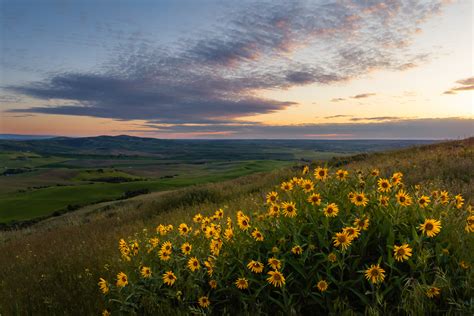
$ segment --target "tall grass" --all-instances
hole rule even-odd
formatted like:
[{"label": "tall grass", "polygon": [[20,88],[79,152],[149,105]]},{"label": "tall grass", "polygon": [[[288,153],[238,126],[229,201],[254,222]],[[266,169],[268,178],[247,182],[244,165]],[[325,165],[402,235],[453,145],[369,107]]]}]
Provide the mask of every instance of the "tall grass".
[{"label": "tall grass", "polygon": [[[96,314],[106,306],[97,288],[98,277],[104,277],[111,280],[115,277],[116,268],[123,265],[117,253],[117,241],[121,238],[131,238],[145,229],[152,232],[158,223],[164,222],[176,225],[189,219],[190,215],[199,210],[205,215],[219,208],[223,208],[230,215],[240,208],[246,210],[256,210],[266,192],[274,189],[279,182],[294,175],[296,171],[285,169],[266,174],[252,175],[235,180],[189,188],[166,194],[155,200],[143,199],[69,221],[67,216],[42,223],[22,231],[3,233],[0,250],[0,313],[7,315],[83,315]],[[373,154],[345,161],[333,160],[330,165],[343,166],[350,171],[379,168],[382,174],[390,174],[398,169],[405,174],[404,182],[408,186],[422,183],[427,190],[439,188],[455,193],[462,193],[468,205],[473,195],[474,161],[474,139],[379,154]],[[403,304],[420,304],[410,291],[403,291]],[[406,285],[418,290],[419,284],[412,282]],[[344,307],[344,300],[333,303]],[[454,247],[458,247],[453,239]]]}]

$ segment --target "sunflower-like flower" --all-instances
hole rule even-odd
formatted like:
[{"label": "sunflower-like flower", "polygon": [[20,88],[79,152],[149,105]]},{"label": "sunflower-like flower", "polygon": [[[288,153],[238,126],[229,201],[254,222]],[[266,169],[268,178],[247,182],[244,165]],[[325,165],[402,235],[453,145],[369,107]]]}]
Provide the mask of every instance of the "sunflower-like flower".
[{"label": "sunflower-like flower", "polygon": [[272,217],[278,217],[280,213],[280,207],[276,204],[274,204],[270,206],[268,211],[268,215]]},{"label": "sunflower-like flower", "polygon": [[218,218],[218,219],[222,219],[224,216],[224,211],[222,209],[218,209],[217,211],[216,209],[214,216]]},{"label": "sunflower-like flower", "polygon": [[392,182],[393,185],[397,185],[402,184],[403,173],[399,172],[397,172],[393,174],[391,178]]},{"label": "sunflower-like flower", "polygon": [[439,297],[440,295],[440,288],[436,287],[430,287],[425,293],[428,298],[432,298]]},{"label": "sunflower-like flower", "polygon": [[279,270],[281,267],[281,261],[274,257],[272,257],[268,259],[268,263],[267,263],[271,268],[275,270]]},{"label": "sunflower-like flower", "polygon": [[122,255],[126,260],[130,260],[130,249],[128,245],[124,239],[120,239],[119,244],[119,249]]},{"label": "sunflower-like flower", "polygon": [[166,251],[162,250],[161,249],[158,253],[160,260],[165,261],[167,261],[171,259],[171,252]]},{"label": "sunflower-like flower", "polygon": [[454,197],[454,198],[456,202],[456,207],[457,209],[461,209],[464,204],[464,200],[465,201],[461,194],[459,194]]},{"label": "sunflower-like flower", "polygon": [[377,190],[380,192],[390,192],[391,190],[391,186],[392,186],[389,180],[387,179],[381,178],[377,180],[378,188]]},{"label": "sunflower-like flower", "polygon": [[302,171],[302,175],[304,175],[308,174],[309,170],[309,166],[304,166],[303,170]]},{"label": "sunflower-like flower", "polygon": [[143,266],[140,271],[141,274],[143,278],[150,278],[152,274],[151,269],[150,267]]},{"label": "sunflower-like flower", "polygon": [[304,191],[304,192],[308,193],[314,190],[314,184],[311,180],[307,179],[308,180],[304,180],[301,182],[301,186]]},{"label": "sunflower-like flower", "polygon": [[365,218],[359,219],[361,218],[356,218],[353,223],[354,226],[357,227],[362,230],[367,230],[369,226],[370,220],[369,222],[369,218]]},{"label": "sunflower-like flower", "polygon": [[422,196],[418,198],[418,204],[421,208],[425,208],[431,201],[429,197],[425,195],[422,195]]},{"label": "sunflower-like flower", "polygon": [[333,238],[333,242],[334,246],[339,247],[344,251],[351,245],[353,239],[349,236],[347,232],[338,232]]},{"label": "sunflower-like flower", "polygon": [[263,271],[264,267],[263,263],[262,263],[258,261],[252,260],[247,264],[247,268],[251,270],[252,272],[257,273],[261,273]]},{"label": "sunflower-like flower", "polygon": [[231,228],[226,228],[224,232],[224,236],[227,241],[231,240],[233,238],[234,234],[233,229]]},{"label": "sunflower-like flower", "polygon": [[199,212],[198,214],[197,214],[193,217],[193,221],[196,223],[200,223],[202,221],[203,217]]},{"label": "sunflower-like flower", "polygon": [[200,307],[206,308],[210,306],[210,301],[208,297],[209,296],[203,296],[198,299],[198,303]]},{"label": "sunflower-like flower", "polygon": [[449,200],[449,193],[446,191],[441,191],[439,195],[439,197],[441,204],[448,204]]},{"label": "sunflower-like flower", "polygon": [[267,279],[268,283],[274,286],[275,287],[282,287],[285,283],[285,278],[283,274],[280,271],[276,270],[274,271],[270,271],[267,273],[269,276]]},{"label": "sunflower-like flower", "polygon": [[424,234],[428,236],[429,237],[433,237],[437,235],[440,231],[442,227],[441,225],[441,221],[433,219],[425,219],[424,223],[420,224],[419,229]]},{"label": "sunflower-like flower", "polygon": [[358,227],[352,227],[348,226],[348,227],[343,228],[343,233],[347,233],[348,236],[353,239],[358,238],[360,235],[360,228]]},{"label": "sunflower-like flower", "polygon": [[327,168],[317,167],[314,172],[314,176],[319,180],[324,181],[328,178],[328,170]]},{"label": "sunflower-like flower", "polygon": [[248,280],[245,278],[238,278],[235,282],[236,287],[242,290],[247,289],[249,285]]},{"label": "sunflower-like flower", "polygon": [[321,203],[321,195],[318,193],[312,193],[307,199],[308,202],[315,206],[319,206]]},{"label": "sunflower-like flower", "polygon": [[339,211],[338,206],[334,203],[330,203],[325,207],[323,211],[325,216],[328,217],[335,217],[337,216]]},{"label": "sunflower-like flower", "polygon": [[172,251],[172,243],[169,241],[167,241],[163,243],[161,247],[161,251],[164,252],[171,253]]},{"label": "sunflower-like flower", "polygon": [[382,195],[378,198],[380,206],[385,207],[387,207],[389,204],[389,197]]},{"label": "sunflower-like flower", "polygon": [[323,280],[319,280],[316,286],[320,292],[324,292],[327,291],[328,287],[329,286],[327,281]]},{"label": "sunflower-like flower", "polygon": [[407,193],[402,189],[403,190],[399,190],[396,195],[397,202],[402,206],[408,206],[412,204],[412,199],[408,193]]},{"label": "sunflower-like flower", "polygon": [[375,265],[371,265],[365,272],[365,275],[366,279],[375,284],[383,282],[383,281],[385,277],[385,270],[381,268],[379,264]]},{"label": "sunflower-like flower", "polygon": [[125,287],[128,283],[128,278],[126,274],[122,272],[119,272],[117,275],[117,281],[116,283],[117,287]]},{"label": "sunflower-like flower", "polygon": [[409,259],[412,255],[412,248],[410,248],[409,244],[404,244],[400,246],[395,245],[393,251],[393,255],[395,259],[396,260],[402,262]]},{"label": "sunflower-like flower", "polygon": [[192,245],[187,242],[185,243],[183,243],[181,247],[181,250],[183,254],[188,255],[190,254],[192,249]]},{"label": "sunflower-like flower", "polygon": [[193,257],[189,259],[187,265],[189,269],[193,272],[200,269],[200,264],[197,258],[195,257]]},{"label": "sunflower-like flower", "polygon": [[108,283],[105,279],[101,278],[100,277],[98,284],[98,285],[100,289],[103,294],[107,294],[109,291],[109,287]]},{"label": "sunflower-like flower", "polygon": [[240,229],[245,231],[246,230],[250,227],[250,220],[248,216],[242,213],[241,212],[240,217],[238,213],[237,219],[238,225]]},{"label": "sunflower-like flower", "polygon": [[188,234],[191,230],[191,229],[187,224],[183,223],[181,223],[178,228],[179,234],[183,236],[189,235]]},{"label": "sunflower-like flower", "polygon": [[294,202],[284,202],[282,203],[283,215],[286,217],[294,218],[297,214],[297,211],[296,206]]},{"label": "sunflower-like flower", "polygon": [[264,239],[264,237],[262,233],[256,228],[255,228],[251,235],[252,235],[253,238],[257,241],[263,241]]},{"label": "sunflower-like flower", "polygon": [[379,169],[375,169],[377,168],[373,169],[372,168],[371,175],[375,177],[379,176],[380,172]]},{"label": "sunflower-like flower", "polygon": [[211,280],[208,282],[209,286],[213,289],[216,289],[217,287],[217,281],[215,280]]},{"label": "sunflower-like flower", "polygon": [[105,310],[102,311],[101,315],[104,316],[110,316],[110,312],[109,311],[105,309]]},{"label": "sunflower-like flower", "polygon": [[348,175],[348,171],[340,169],[336,171],[336,178],[341,181],[345,181],[346,180]]},{"label": "sunflower-like flower", "polygon": [[302,247],[298,245],[297,245],[293,247],[292,246],[291,252],[296,255],[301,255],[303,251]]},{"label": "sunflower-like flower", "polygon": [[266,195],[266,198],[267,204],[273,204],[277,202],[278,198],[278,193],[274,191],[270,192]]},{"label": "sunflower-like flower", "polygon": [[336,254],[332,252],[330,253],[329,253],[327,257],[328,261],[332,263],[336,262],[337,258]]},{"label": "sunflower-like flower", "polygon": [[467,217],[466,222],[465,230],[470,233],[474,232],[474,215],[471,215]]},{"label": "sunflower-like flower", "polygon": [[359,206],[363,206],[365,207],[368,203],[369,199],[367,198],[363,192],[359,193],[354,193],[353,198],[352,196],[351,201],[354,205]]},{"label": "sunflower-like flower", "polygon": [[281,189],[284,191],[291,191],[293,188],[293,184],[290,182],[283,182],[281,185]]},{"label": "sunflower-like flower", "polygon": [[207,270],[207,274],[212,277],[214,269],[213,271],[214,265],[213,267],[213,262],[209,257],[208,260],[204,261],[204,266],[205,266]]},{"label": "sunflower-like flower", "polygon": [[223,243],[221,239],[219,238],[215,239],[212,239],[210,243],[210,249],[211,253],[215,256],[218,256],[222,247]]}]

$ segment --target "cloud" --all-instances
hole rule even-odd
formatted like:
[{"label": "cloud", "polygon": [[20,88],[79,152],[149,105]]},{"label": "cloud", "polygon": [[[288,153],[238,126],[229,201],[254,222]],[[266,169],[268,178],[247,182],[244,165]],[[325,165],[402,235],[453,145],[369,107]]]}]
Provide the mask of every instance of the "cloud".
[{"label": "cloud", "polygon": [[474,77],[469,77],[471,78],[462,79],[455,82],[462,85],[463,86],[454,87],[447,91],[443,92],[443,94],[452,95],[459,91],[469,91],[474,90]]},{"label": "cloud", "polygon": [[[140,120],[173,124],[227,122],[250,116],[284,110],[297,104],[289,100],[275,100],[259,96],[259,91],[285,89],[295,86],[311,84],[326,85],[350,80],[378,69],[403,70],[426,61],[430,57],[425,53],[413,53],[406,48],[421,22],[441,10],[441,1],[390,1],[383,5],[369,1],[362,0],[347,2],[275,1],[249,5],[238,12],[232,12],[223,24],[210,31],[170,47],[155,47],[148,41],[130,42],[117,51],[117,55],[95,72],[65,71],[51,74],[42,81],[4,87],[8,91],[42,100],[45,105],[23,109],[11,109],[10,112],[87,116],[125,120]],[[370,97],[372,93],[363,93],[352,98]]]},{"label": "cloud", "polygon": [[378,117],[356,117],[349,119],[352,121],[392,121],[406,119],[406,117],[390,116],[382,116]]},{"label": "cloud", "polygon": [[339,118],[349,117],[352,117],[352,115],[344,115],[340,114],[342,115],[335,115],[323,117],[326,119]]},{"label": "cloud", "polygon": [[209,134],[203,138],[209,138],[212,133],[220,132],[222,134],[216,134],[211,138],[253,138],[278,139],[336,138],[373,139],[433,139],[462,138],[474,136],[474,119],[454,118],[436,118],[402,119],[364,123],[336,123],[314,124],[284,125],[263,125],[259,124],[235,125],[224,126],[211,124],[198,126],[174,125],[165,127],[149,125],[148,133],[154,136],[163,137],[199,138],[196,133],[205,133]]},{"label": "cloud", "polygon": [[338,102],[346,100],[343,98],[334,98],[330,100],[332,101],[330,102]]},{"label": "cloud", "polygon": [[361,94],[358,94],[351,97],[351,98],[355,99],[366,98],[376,95],[375,93],[365,93]]}]

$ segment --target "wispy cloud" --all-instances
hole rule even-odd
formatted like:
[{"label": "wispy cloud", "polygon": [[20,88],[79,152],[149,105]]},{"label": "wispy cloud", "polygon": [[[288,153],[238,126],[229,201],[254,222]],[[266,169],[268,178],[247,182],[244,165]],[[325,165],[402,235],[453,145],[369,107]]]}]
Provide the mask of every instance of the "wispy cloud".
[{"label": "wispy cloud", "polygon": [[[421,22],[441,9],[442,1],[390,1],[383,4],[370,1],[360,0],[347,2],[316,2],[296,1],[253,4],[232,15],[227,22],[218,28],[195,39],[184,41],[176,47],[156,48],[146,42],[125,47],[119,54],[96,72],[61,72],[49,76],[43,81],[22,85],[3,87],[10,91],[45,101],[45,105],[24,109],[13,109],[9,112],[73,115],[130,120],[135,119],[171,124],[231,122],[243,117],[280,111],[296,104],[290,100],[277,100],[261,97],[255,92],[265,89],[284,89],[300,85],[315,84],[326,85],[350,80],[378,69],[403,70],[426,61],[430,56],[423,52],[414,53],[407,49]],[[61,105],[51,105],[50,100],[67,100]],[[351,97],[357,99],[372,96],[371,92]],[[311,54],[316,50],[325,53]]]},{"label": "wispy cloud", "polygon": [[450,95],[455,94],[460,91],[469,91],[474,90],[474,77],[469,77],[471,78],[462,79],[455,82],[461,85],[461,86],[454,87],[442,93],[445,94]]},{"label": "wispy cloud", "polygon": [[366,98],[376,95],[375,93],[361,93],[363,94],[358,94],[351,97],[351,98],[356,99]]}]

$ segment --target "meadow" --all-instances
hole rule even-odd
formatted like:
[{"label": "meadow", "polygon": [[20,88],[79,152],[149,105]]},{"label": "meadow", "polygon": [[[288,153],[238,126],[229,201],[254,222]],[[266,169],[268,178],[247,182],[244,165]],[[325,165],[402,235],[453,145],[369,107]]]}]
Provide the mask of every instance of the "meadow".
[{"label": "meadow", "polygon": [[[396,313],[421,314],[425,311],[447,314],[472,314],[473,252],[472,234],[464,231],[473,194],[474,162],[474,139],[459,141],[400,150],[338,158],[312,164],[306,178],[311,180],[323,197],[322,204],[312,211],[300,187],[297,193],[282,191],[280,183],[302,176],[302,167],[285,168],[216,183],[209,183],[154,195],[144,195],[113,206],[80,215],[73,212],[18,231],[2,232],[0,251],[10,255],[0,257],[0,314],[15,314],[81,315],[98,314],[106,309],[112,312],[155,313],[172,308],[175,313],[225,313],[231,307],[245,313],[253,311],[265,312],[271,304],[283,314],[302,313],[307,303],[314,304],[312,309],[340,314],[384,314]],[[197,231],[201,226],[193,222],[193,216],[197,213],[210,218],[220,209],[224,211],[221,233],[227,228],[227,216],[231,217],[236,240],[234,246],[225,244],[214,268],[218,289],[213,289],[206,278],[209,271],[204,262],[209,250],[208,239],[200,236],[190,237],[201,267],[195,274],[186,267],[190,258],[180,254],[184,238],[176,231],[182,222]],[[394,173],[401,171],[403,187],[412,199],[412,204],[404,208],[397,204],[396,195],[401,190],[396,185],[390,193],[390,206],[386,211],[380,208],[376,181],[379,177],[391,179]],[[273,191],[279,194],[281,201],[294,202],[298,212],[295,219],[281,215],[279,228],[258,222],[259,216],[268,213],[267,194]],[[347,251],[333,243],[333,236],[352,224],[355,215],[370,215],[368,231],[361,229],[359,239],[351,239]],[[158,252],[168,237],[173,243],[173,271],[178,278],[174,287],[165,286],[161,277],[166,268],[160,260]],[[442,229],[432,238],[419,229],[426,219],[441,219]],[[394,259],[394,245],[402,246],[406,243],[411,247],[413,256],[401,263]],[[367,212],[346,198],[351,191],[365,193],[368,198]],[[385,278],[373,283],[363,275],[373,265],[379,265]],[[283,274],[286,284],[280,288],[267,282],[268,273],[277,270]],[[331,180],[320,182],[312,175],[317,165],[329,168]],[[334,218],[324,216],[324,209],[330,201],[339,204],[339,215]],[[265,275],[251,272],[246,266],[252,259],[265,265]],[[348,170],[349,176],[342,191],[335,177],[337,169]],[[431,191],[449,191],[449,205],[444,205]],[[118,272],[125,272],[131,281],[123,288],[116,284]],[[174,231],[168,236],[160,236],[159,224],[173,225]],[[248,289],[237,289],[234,278],[237,274],[249,283]],[[267,261],[271,255],[281,261],[281,269],[270,269]],[[253,229],[244,231],[237,225],[247,215]],[[423,195],[430,196],[430,206],[426,209],[419,207],[419,198]],[[148,253],[150,237],[159,237],[159,247]],[[109,291],[105,296],[98,287],[99,278],[106,280]],[[260,244],[252,234],[256,226],[263,235],[265,240]],[[453,196],[462,194],[465,203],[459,208]],[[150,268],[153,276],[149,279],[142,276],[144,266]],[[337,255],[334,263],[328,262],[328,255],[333,252]],[[241,263],[232,265],[233,269],[223,269],[238,258]],[[162,301],[149,293],[165,293]],[[132,250],[135,240],[139,245],[137,256]],[[118,248],[122,238],[130,252],[122,245],[122,254]],[[367,187],[366,192],[359,186],[361,178]],[[325,284],[318,281],[327,281],[328,289],[321,291]],[[378,169],[379,175],[371,175],[372,169]],[[302,253],[292,248],[299,245]],[[279,252],[271,252],[276,244]],[[310,272],[312,265],[318,268]]]}]

